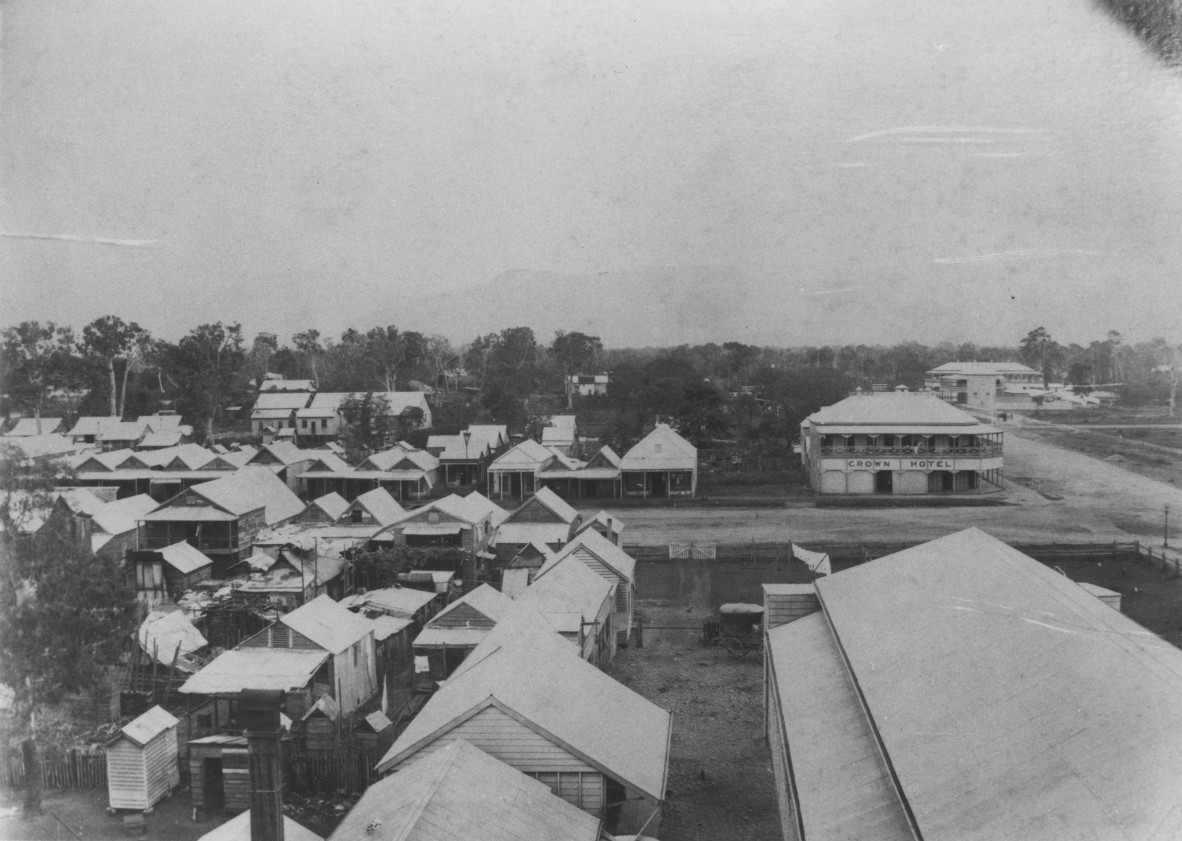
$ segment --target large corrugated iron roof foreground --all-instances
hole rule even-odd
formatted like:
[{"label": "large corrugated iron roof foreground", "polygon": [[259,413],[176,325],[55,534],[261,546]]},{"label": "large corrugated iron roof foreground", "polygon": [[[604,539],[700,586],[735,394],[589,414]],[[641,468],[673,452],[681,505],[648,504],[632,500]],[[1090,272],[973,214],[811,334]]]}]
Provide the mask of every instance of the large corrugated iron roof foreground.
[{"label": "large corrugated iron roof foreground", "polygon": [[[817,580],[817,594],[924,841],[970,841],[974,839],[1182,839],[1182,652],[1086,592],[1071,580],[974,528]],[[834,727],[833,739],[850,737]]]}]

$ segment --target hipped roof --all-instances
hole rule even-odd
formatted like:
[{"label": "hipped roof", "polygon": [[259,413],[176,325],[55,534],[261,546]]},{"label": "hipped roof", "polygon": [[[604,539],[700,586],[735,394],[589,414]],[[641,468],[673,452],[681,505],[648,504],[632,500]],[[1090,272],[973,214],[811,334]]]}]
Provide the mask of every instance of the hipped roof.
[{"label": "hipped roof", "polygon": [[817,411],[806,419],[814,426],[897,426],[920,427],[928,426],[972,428],[984,426],[974,417],[931,394],[903,393],[872,393],[852,396]]}]

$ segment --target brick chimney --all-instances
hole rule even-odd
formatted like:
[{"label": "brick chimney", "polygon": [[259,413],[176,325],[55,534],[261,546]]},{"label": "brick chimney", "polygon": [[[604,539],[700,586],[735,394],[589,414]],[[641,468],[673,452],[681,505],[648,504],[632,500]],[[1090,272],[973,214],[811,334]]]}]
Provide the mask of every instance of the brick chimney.
[{"label": "brick chimney", "polygon": [[284,828],[282,803],[281,733],[280,712],[284,704],[284,692],[280,690],[242,690],[239,699],[240,714],[245,725],[245,735],[248,745],[250,788],[251,792],[250,823],[251,841],[284,841]]}]

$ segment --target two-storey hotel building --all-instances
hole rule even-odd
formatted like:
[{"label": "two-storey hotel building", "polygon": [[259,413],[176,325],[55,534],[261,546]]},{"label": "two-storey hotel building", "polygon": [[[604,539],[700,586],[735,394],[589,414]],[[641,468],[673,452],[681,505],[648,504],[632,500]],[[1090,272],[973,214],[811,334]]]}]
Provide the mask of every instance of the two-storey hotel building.
[{"label": "two-storey hotel building", "polygon": [[823,494],[949,494],[997,491],[1002,467],[1002,432],[928,393],[891,392],[858,394],[816,412],[801,423],[801,456],[813,490]]}]

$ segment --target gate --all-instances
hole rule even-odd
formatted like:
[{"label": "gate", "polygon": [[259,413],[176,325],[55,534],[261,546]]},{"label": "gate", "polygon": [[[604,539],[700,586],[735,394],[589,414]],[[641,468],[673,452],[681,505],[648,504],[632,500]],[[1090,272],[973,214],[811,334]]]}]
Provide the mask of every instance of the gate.
[{"label": "gate", "polygon": [[715,560],[717,545],[713,543],[669,543],[669,560],[687,559],[698,560]]}]

